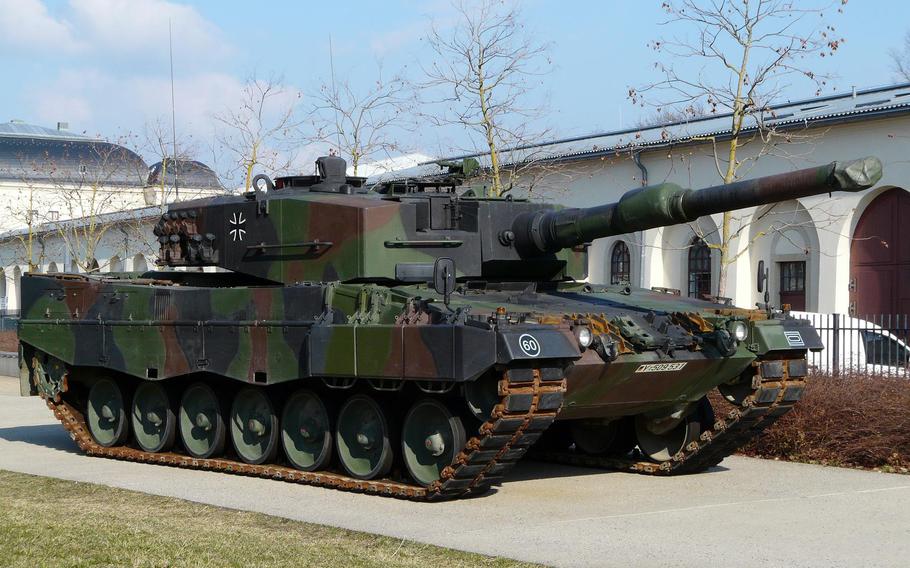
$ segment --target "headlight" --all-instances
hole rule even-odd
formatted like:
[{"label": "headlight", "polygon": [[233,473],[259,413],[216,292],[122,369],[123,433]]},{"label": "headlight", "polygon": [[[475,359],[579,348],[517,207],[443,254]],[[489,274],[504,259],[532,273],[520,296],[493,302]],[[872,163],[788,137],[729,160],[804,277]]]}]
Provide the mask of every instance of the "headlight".
[{"label": "headlight", "polygon": [[728,329],[733,337],[738,341],[741,342],[745,340],[748,334],[748,330],[747,326],[744,322],[740,321],[733,321],[728,325]]},{"label": "headlight", "polygon": [[582,348],[586,348],[590,346],[593,341],[593,335],[591,331],[588,327],[580,326],[575,329],[575,334],[579,344]]}]

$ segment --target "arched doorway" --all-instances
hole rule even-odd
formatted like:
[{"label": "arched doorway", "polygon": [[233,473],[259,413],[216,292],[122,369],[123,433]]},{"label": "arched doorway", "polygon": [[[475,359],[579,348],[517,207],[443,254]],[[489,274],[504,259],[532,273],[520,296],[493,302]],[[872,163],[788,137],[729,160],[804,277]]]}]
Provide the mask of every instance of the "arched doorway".
[{"label": "arched doorway", "polygon": [[629,249],[625,242],[620,240],[615,243],[611,251],[610,270],[610,284],[631,283],[631,262]]},{"label": "arched doorway", "polygon": [[851,244],[850,265],[850,314],[862,316],[878,314],[910,314],[910,224],[906,223],[910,216],[910,193],[894,187],[874,199],[864,211],[856,226]]},{"label": "arched doorway", "polygon": [[688,296],[693,298],[704,299],[712,294],[712,262],[711,251],[704,239],[699,236],[695,236],[691,242],[687,253],[688,291]]}]

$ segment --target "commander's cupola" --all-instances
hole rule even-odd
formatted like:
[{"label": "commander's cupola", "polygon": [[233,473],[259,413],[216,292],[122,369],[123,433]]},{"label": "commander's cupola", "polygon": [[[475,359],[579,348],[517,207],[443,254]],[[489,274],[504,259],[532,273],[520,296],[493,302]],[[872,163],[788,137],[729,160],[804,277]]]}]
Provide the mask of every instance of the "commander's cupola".
[{"label": "commander's cupola", "polygon": [[343,158],[336,156],[321,156],[316,161],[317,175],[301,176],[288,176],[275,178],[275,190],[290,189],[326,193],[348,194],[365,192],[363,188],[366,178],[346,175],[347,164]]}]

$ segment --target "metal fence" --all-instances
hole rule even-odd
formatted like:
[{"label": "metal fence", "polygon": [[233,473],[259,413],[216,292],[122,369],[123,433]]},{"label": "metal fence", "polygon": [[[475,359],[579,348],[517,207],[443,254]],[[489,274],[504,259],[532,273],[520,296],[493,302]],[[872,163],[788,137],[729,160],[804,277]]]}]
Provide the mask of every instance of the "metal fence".
[{"label": "metal fence", "polygon": [[21,312],[17,309],[14,310],[2,308],[0,311],[0,331],[13,331],[17,329],[18,320]]},{"label": "metal fence", "polygon": [[906,314],[878,314],[862,316],[851,316],[843,314],[805,314],[795,313],[794,316],[809,319],[817,330],[825,347],[821,352],[809,353],[809,365],[819,372],[835,375],[846,374],[857,374],[873,376],[893,376],[910,377],[910,317]]}]

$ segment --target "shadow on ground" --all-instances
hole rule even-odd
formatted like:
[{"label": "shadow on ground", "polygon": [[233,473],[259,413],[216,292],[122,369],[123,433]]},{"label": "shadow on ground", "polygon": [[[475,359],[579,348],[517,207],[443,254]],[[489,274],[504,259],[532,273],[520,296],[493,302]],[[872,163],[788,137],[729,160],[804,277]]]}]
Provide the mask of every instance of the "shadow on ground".
[{"label": "shadow on ground", "polygon": [[82,454],[63,427],[58,424],[46,424],[42,425],[21,426],[0,428],[0,440],[15,442],[23,442],[75,454]]},{"label": "shadow on ground", "polygon": [[[581,476],[598,475],[625,475],[626,472],[543,462],[530,458],[520,461],[516,466],[503,480],[507,483],[545,479],[576,478]],[[20,442],[40,446],[73,454],[84,455],[73,442],[63,427],[57,424],[21,426],[0,428],[0,440],[12,442]],[[702,474],[709,474],[727,472],[728,468],[721,466],[714,466]],[[495,488],[486,495],[497,492]]]},{"label": "shadow on ground", "polygon": [[[512,472],[506,477],[506,481],[521,481],[545,478],[553,478],[576,477],[587,475],[601,475],[606,474],[617,475],[632,474],[628,472],[590,467],[551,463],[529,457],[520,462]],[[710,468],[700,474],[722,473],[728,471],[726,467],[719,465]]]}]

